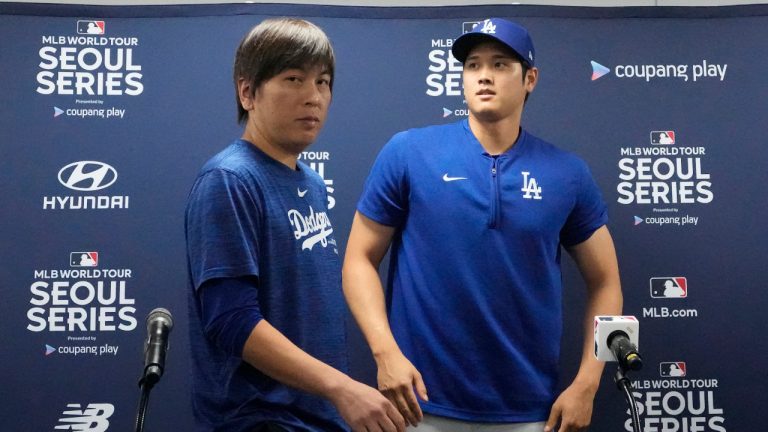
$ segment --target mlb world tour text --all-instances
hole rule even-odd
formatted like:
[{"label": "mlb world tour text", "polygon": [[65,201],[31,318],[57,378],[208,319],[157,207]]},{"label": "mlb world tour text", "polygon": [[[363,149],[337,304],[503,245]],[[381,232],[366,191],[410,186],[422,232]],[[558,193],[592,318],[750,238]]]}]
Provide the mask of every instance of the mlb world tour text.
[{"label": "mlb world tour text", "polygon": [[[631,156],[620,159],[618,163],[620,182],[616,188],[619,194],[618,203],[623,204],[671,204],[710,203],[714,198],[711,188],[710,174],[703,170],[701,156],[705,155],[705,147],[647,147],[645,148],[625,148],[621,150],[622,156]],[[661,156],[656,158],[644,156]]]},{"label": "mlb world tour text", "polygon": [[[35,276],[38,280],[32,283],[30,287],[31,298],[29,303],[33,306],[27,312],[28,321],[27,329],[34,332],[50,331],[55,332],[94,331],[131,331],[137,327],[135,299],[128,297],[126,287],[127,281],[131,276],[131,269],[91,269],[89,270],[60,270],[36,271]],[[118,280],[98,280],[103,277],[114,277]],[[77,280],[49,280],[48,279],[74,278]]]},{"label": "mlb world tour text", "polygon": [[[715,396],[718,383],[716,379],[696,379],[698,380],[668,381],[647,381],[634,385],[635,389],[654,388],[668,388],[676,390],[664,391],[633,391],[638,409],[643,419],[642,431],[671,432],[726,432],[724,410],[716,404]],[[625,431],[632,431],[631,418],[625,422]]]},{"label": "mlb world tour text", "polygon": [[37,92],[41,94],[78,95],[102,96],[125,95],[136,96],[143,92],[141,65],[134,62],[133,47],[138,45],[138,38],[108,37],[43,36],[42,41],[44,45],[39,51],[40,61],[39,66],[42,70],[37,74]]}]

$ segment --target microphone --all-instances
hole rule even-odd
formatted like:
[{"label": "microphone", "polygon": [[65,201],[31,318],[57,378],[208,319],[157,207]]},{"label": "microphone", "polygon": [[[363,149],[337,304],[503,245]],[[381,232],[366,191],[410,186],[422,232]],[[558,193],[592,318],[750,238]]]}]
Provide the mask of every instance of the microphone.
[{"label": "microphone", "polygon": [[595,355],[598,360],[607,361],[618,361],[623,370],[640,370],[643,364],[642,357],[638,351],[639,327],[639,321],[633,316],[596,316],[594,322]]},{"label": "microphone", "polygon": [[164,371],[169,334],[173,327],[173,320],[170,312],[163,308],[156,308],[149,313],[146,320],[147,330],[147,338],[144,353],[144,371],[142,380],[151,386],[159,381]]},{"label": "microphone", "polygon": [[632,370],[637,371],[642,368],[642,358],[638,352],[636,346],[632,344],[627,334],[622,331],[615,331],[608,336],[608,343],[611,351],[622,367],[626,370]]}]

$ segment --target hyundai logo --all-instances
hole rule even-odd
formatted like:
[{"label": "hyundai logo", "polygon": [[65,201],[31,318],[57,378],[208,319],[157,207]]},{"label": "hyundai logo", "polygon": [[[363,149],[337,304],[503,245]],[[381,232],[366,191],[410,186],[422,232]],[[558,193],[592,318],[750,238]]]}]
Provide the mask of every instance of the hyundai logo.
[{"label": "hyundai logo", "polygon": [[70,189],[81,191],[94,191],[106,188],[112,185],[117,179],[117,172],[111,165],[96,161],[78,161],[65,166],[58,172],[58,178],[61,184]]}]

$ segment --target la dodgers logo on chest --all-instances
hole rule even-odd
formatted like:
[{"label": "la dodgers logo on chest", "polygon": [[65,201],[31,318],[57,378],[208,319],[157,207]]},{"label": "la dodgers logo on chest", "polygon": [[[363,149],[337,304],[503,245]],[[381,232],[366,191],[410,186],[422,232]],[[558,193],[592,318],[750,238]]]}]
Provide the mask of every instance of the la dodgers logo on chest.
[{"label": "la dodgers logo on chest", "polygon": [[540,185],[539,187],[537,181],[534,177],[530,176],[530,172],[524,171],[520,173],[523,175],[523,186],[521,190],[524,193],[522,198],[527,199],[542,200],[542,189]]}]

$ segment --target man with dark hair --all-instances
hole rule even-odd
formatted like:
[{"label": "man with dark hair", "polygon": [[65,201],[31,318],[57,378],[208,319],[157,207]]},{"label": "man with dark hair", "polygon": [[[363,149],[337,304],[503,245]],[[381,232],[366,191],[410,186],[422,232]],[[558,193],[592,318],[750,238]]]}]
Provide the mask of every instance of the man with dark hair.
[{"label": "man with dark hair", "polygon": [[[369,176],[357,208],[345,256],[343,276],[346,299],[371,348],[378,367],[378,386],[419,432],[542,432],[557,429],[561,432],[583,431],[590,423],[593,401],[604,366],[592,356],[592,320],[595,315],[615,315],[621,312],[622,298],[614,246],[608,230],[606,206],[584,161],[530,134],[519,127],[525,100],[538,82],[532,41],[526,29],[507,20],[494,18],[478,23],[472,31],[458,38],[451,47],[454,57],[463,63],[463,87],[470,118],[455,123],[406,131],[395,135],[380,153]],[[572,384],[557,397],[559,349],[562,321],[561,245],[572,255],[586,282],[588,299],[583,324],[584,338],[580,368]],[[376,269],[391,243],[392,250],[386,298]]]},{"label": "man with dark hair", "polygon": [[332,224],[328,217],[326,188],[321,177],[297,159],[300,153],[315,140],[326,119],[334,73],[334,55],[329,39],[318,27],[304,20],[275,19],[262,22],[247,34],[237,50],[234,75],[239,121],[245,124],[244,135],[204,164],[191,190],[186,211],[187,255],[190,281],[189,308],[192,367],[193,408],[200,431],[346,431],[350,425],[354,431],[404,431],[405,423],[398,411],[379,391],[347,377],[347,350],[345,334],[345,309],[340,280],[340,263]]}]

